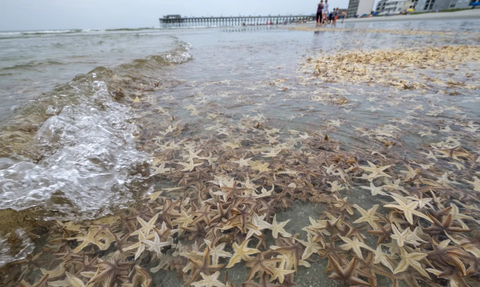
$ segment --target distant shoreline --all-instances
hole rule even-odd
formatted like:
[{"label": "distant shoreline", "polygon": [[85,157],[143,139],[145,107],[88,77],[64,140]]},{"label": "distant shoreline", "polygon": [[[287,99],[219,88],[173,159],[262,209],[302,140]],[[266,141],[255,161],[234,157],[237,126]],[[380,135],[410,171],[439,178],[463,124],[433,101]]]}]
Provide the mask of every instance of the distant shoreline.
[{"label": "distant shoreline", "polygon": [[480,19],[480,9],[472,9],[470,10],[466,10],[454,12],[440,12],[436,13],[434,12],[430,13],[407,15],[400,15],[375,17],[359,18],[348,18],[344,20],[344,23],[357,22],[368,22],[391,21],[399,21],[422,20],[426,20],[457,19],[459,20],[464,19]]}]

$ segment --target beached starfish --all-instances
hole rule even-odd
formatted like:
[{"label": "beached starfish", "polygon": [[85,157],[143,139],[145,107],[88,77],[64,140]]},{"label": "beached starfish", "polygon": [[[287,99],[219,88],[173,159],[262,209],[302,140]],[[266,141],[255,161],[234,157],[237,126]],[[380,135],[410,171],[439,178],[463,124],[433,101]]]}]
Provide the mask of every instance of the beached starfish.
[{"label": "beached starfish", "polygon": [[265,255],[269,253],[266,252],[262,252],[257,255],[255,259],[251,259],[253,260],[247,262],[246,265],[250,270],[248,280],[250,280],[255,277],[255,276],[258,272],[260,278],[264,273],[268,274],[272,276],[274,275],[273,272],[272,266],[275,266],[276,263],[281,261],[281,259],[279,258],[268,258],[270,259],[265,258]]},{"label": "beached starfish", "polygon": [[224,251],[224,250],[226,243],[222,243],[216,246],[213,243],[212,245],[212,241],[211,241],[207,239],[204,240],[210,251],[210,255],[212,258],[212,263],[213,265],[217,265],[219,264],[219,260],[221,257],[228,258],[226,257],[230,257],[233,255],[231,253]]},{"label": "beached starfish", "polygon": [[413,220],[413,215],[415,215],[419,217],[421,217],[431,222],[433,221],[429,218],[429,217],[415,209],[418,207],[419,202],[412,202],[407,204],[403,201],[399,199],[395,196],[394,199],[398,204],[399,205],[389,204],[384,205],[384,207],[397,209],[403,212],[404,216],[411,225],[414,225]]},{"label": "beached starfish", "polygon": [[420,173],[420,169],[414,169],[409,165],[406,166],[408,170],[406,171],[399,171],[404,174],[405,174],[405,179],[406,181],[410,180],[414,180],[419,174]]},{"label": "beached starfish", "polygon": [[23,287],[43,287],[48,286],[47,283],[49,276],[50,275],[43,275],[38,282],[33,285],[28,284],[27,282],[23,280],[20,282],[20,286]]},{"label": "beached starfish", "polygon": [[319,251],[324,249],[318,242],[314,241],[313,235],[311,233],[307,233],[307,241],[297,239],[295,240],[299,242],[306,247],[302,255],[301,259],[304,260],[310,258],[313,253],[318,253]]},{"label": "beached starfish", "polygon": [[138,222],[139,222],[142,227],[139,229],[131,233],[131,235],[136,235],[140,233],[144,233],[147,237],[148,236],[155,226],[156,223],[159,215],[157,212],[147,223],[144,219],[140,218],[142,217],[137,217]]},{"label": "beached starfish", "polygon": [[373,250],[374,256],[374,264],[378,264],[381,263],[385,266],[391,271],[393,272],[394,269],[392,265],[393,257],[393,256],[387,254],[382,252],[382,244],[378,245],[376,250],[374,252]]},{"label": "beached starfish", "polygon": [[347,251],[349,250],[353,250],[356,255],[361,259],[363,260],[364,259],[362,253],[361,248],[369,250],[373,252],[374,250],[364,243],[359,241],[357,237],[354,237],[353,240],[347,237],[340,236],[340,237],[345,243],[345,244],[338,246],[342,249]]},{"label": "beached starfish", "polygon": [[286,268],[286,264],[288,260],[287,256],[283,256],[280,256],[281,260],[278,267],[274,267],[272,268],[273,276],[270,280],[271,281],[278,280],[280,284],[283,284],[286,276],[295,272],[295,270],[288,270],[290,269]]},{"label": "beached starfish", "polygon": [[247,247],[250,240],[244,240],[239,246],[235,241],[232,246],[234,250],[234,253],[226,267],[229,268],[233,267],[236,263],[240,262],[241,260],[248,261],[252,260],[254,258],[249,256],[260,252],[259,250]]},{"label": "beached starfish", "polygon": [[480,180],[477,176],[473,176],[474,181],[470,181],[466,180],[465,181],[470,184],[473,185],[474,189],[474,191],[480,192]]},{"label": "beached starfish", "polygon": [[250,166],[249,162],[250,162],[252,158],[243,158],[235,161],[231,161],[237,164],[241,167],[246,167]]},{"label": "beached starfish", "polygon": [[134,260],[138,259],[140,256],[144,251],[146,247],[145,241],[147,238],[147,237],[143,232],[139,232],[138,235],[138,242],[129,246],[125,248],[123,248],[124,251],[133,250],[137,249],[136,250]]},{"label": "beached starfish", "polygon": [[286,221],[279,223],[277,223],[276,218],[276,214],[275,214],[272,222],[272,226],[268,229],[271,229],[272,231],[272,236],[276,239],[277,239],[279,234],[284,237],[291,237],[292,235],[285,231],[284,228],[289,221],[290,221],[290,219]]},{"label": "beached starfish", "polygon": [[362,169],[366,171],[372,173],[368,175],[367,179],[370,181],[371,181],[376,178],[384,176],[387,177],[391,177],[391,176],[383,172],[385,170],[391,167],[391,165],[378,167],[376,165],[369,161],[367,161],[369,165],[369,167],[363,166],[358,166]]},{"label": "beached starfish", "polygon": [[211,275],[208,276],[201,272],[200,273],[202,280],[192,283],[191,285],[195,287],[226,287],[226,285],[219,281],[218,282],[218,277],[220,274],[219,270]]},{"label": "beached starfish", "polygon": [[156,253],[157,257],[159,258],[163,255],[162,252],[162,248],[171,245],[171,242],[162,242],[159,235],[155,231],[154,236],[154,241],[148,240],[144,240],[143,243],[147,245],[147,249]]},{"label": "beached starfish", "polygon": [[372,208],[367,211],[366,211],[361,207],[355,204],[354,206],[362,215],[360,218],[353,222],[353,223],[357,223],[368,222],[370,226],[374,229],[377,229],[377,225],[375,221],[381,219],[375,215],[376,211],[379,206],[378,204],[373,206]]},{"label": "beached starfish", "polygon": [[116,282],[122,279],[126,279],[130,268],[132,264],[111,258],[110,258],[96,265],[98,269],[94,276],[90,278],[89,283],[88,281],[87,286],[92,286],[99,283],[105,286],[115,286]]},{"label": "beached starfish", "polygon": [[396,268],[393,273],[395,274],[406,271],[409,267],[410,266],[417,270],[418,272],[428,278],[430,278],[428,274],[425,270],[424,268],[419,261],[423,260],[424,259],[429,255],[425,253],[414,252],[408,253],[407,252],[404,248],[400,248],[400,254],[401,260]]},{"label": "beached starfish", "polygon": [[375,186],[373,182],[374,181],[370,181],[370,185],[369,187],[365,186],[361,186],[359,187],[366,190],[370,190],[372,195],[374,196],[377,195],[387,195],[386,193],[382,191],[383,187],[382,186],[378,187]]},{"label": "beached starfish", "polygon": [[428,214],[428,216],[431,220],[429,221],[433,222],[431,226],[427,228],[423,228],[423,231],[428,234],[435,235],[437,235],[448,232],[449,233],[461,233],[469,231],[469,229],[468,228],[464,228],[452,226],[454,223],[453,218],[451,214],[449,214],[444,218],[442,222],[441,222],[436,218],[430,214]]},{"label": "beached starfish", "polygon": [[185,168],[180,171],[187,171],[191,172],[192,171],[198,166],[203,165],[203,163],[194,163],[193,159],[191,158],[190,158],[188,163],[179,162],[178,164],[184,166]]},{"label": "beached starfish", "polygon": [[328,255],[329,259],[330,266],[333,266],[334,272],[328,277],[330,278],[339,281],[342,285],[347,286],[360,286],[369,287],[372,285],[358,277],[356,273],[356,266],[357,268],[356,258],[354,257],[344,269],[339,262],[332,257],[333,256]]}]

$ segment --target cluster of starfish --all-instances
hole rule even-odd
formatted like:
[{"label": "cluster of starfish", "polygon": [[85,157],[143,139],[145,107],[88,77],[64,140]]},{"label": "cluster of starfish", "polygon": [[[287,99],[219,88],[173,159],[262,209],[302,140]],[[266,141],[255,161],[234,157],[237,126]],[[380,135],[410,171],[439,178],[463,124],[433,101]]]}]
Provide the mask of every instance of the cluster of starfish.
[{"label": "cluster of starfish", "polygon": [[[431,73],[423,73],[424,69],[435,70],[439,69],[452,70],[459,70],[459,66],[478,61],[480,50],[478,46],[472,45],[450,46],[452,45],[417,49],[395,49],[375,50],[366,52],[358,51],[323,55],[317,59],[307,58],[304,72],[308,73],[314,64],[315,71],[312,75],[325,82],[354,83],[366,83],[370,85],[385,86],[391,86],[397,89],[408,90],[423,90],[435,87],[453,96],[460,94],[455,90],[460,87],[473,90],[477,89],[478,85],[462,83],[451,78],[447,79]],[[405,70],[411,70],[411,74],[404,73]],[[466,73],[467,78],[473,76]]]},{"label": "cluster of starfish", "polygon": [[451,37],[458,36],[479,37],[478,33],[472,32],[462,32],[444,31],[434,30],[426,31],[428,30],[404,29],[383,29],[361,28],[351,28],[329,27],[318,27],[310,25],[300,25],[296,26],[288,26],[284,28],[289,30],[306,31],[331,32],[344,32],[367,33],[380,33],[396,35],[407,35],[430,36],[442,36]]},{"label": "cluster of starfish", "polygon": [[[276,90],[294,111],[290,116],[280,115],[277,123],[260,111],[269,112],[271,106],[280,109],[279,99],[245,95],[248,91],[265,88],[251,85],[230,99],[228,92],[217,96],[228,99],[224,104],[233,106],[248,102],[253,108],[246,112],[228,113],[206,94],[221,84],[237,89],[228,83],[209,83],[203,86],[205,93],[179,100],[170,95],[172,84],[159,95],[138,95],[119,88],[114,95],[124,100],[141,115],[137,122],[141,128],[137,137],[138,148],[150,154],[149,180],[144,184],[155,188],[130,208],[120,208],[114,215],[81,223],[60,221],[45,228],[40,239],[46,242],[25,259],[0,268],[2,286],[153,286],[166,272],[172,272],[187,286],[295,286],[301,271],[326,261],[327,276],[345,286],[397,286],[403,282],[411,286],[474,286],[479,284],[480,232],[480,179],[478,140],[479,120],[468,120],[458,107],[435,100],[446,95],[413,95],[391,79],[388,87],[397,87],[388,98],[380,93],[332,87],[321,92],[310,88],[325,81],[370,84],[372,75],[394,75],[394,66],[407,77],[406,69],[437,69],[437,63],[453,68],[467,60],[478,63],[478,48],[471,46],[447,46],[423,51],[393,50],[391,56],[383,50],[364,53],[346,53],[322,57],[322,65],[312,59],[305,65],[312,76],[292,84],[290,79],[268,81],[267,88]],[[309,224],[299,225],[298,217],[283,221],[276,218],[297,203],[308,210]],[[405,104],[399,119],[388,114],[388,123],[372,121],[363,126],[359,115],[378,116],[383,110],[392,111],[400,107]],[[343,144],[335,138],[341,137],[343,128],[351,130],[358,141],[366,140],[362,146]],[[345,66],[325,71],[321,68],[329,63]],[[236,278],[230,275],[245,268],[248,272]],[[307,125],[316,120],[322,124],[309,130]],[[428,139],[428,145],[416,145],[418,139]],[[459,91],[477,88],[459,84]],[[423,55],[435,59],[435,63],[426,61]],[[296,130],[283,122],[297,124]],[[420,87],[409,83],[413,91]],[[295,106],[300,99],[303,105]],[[356,63],[346,68],[347,63]]]}]

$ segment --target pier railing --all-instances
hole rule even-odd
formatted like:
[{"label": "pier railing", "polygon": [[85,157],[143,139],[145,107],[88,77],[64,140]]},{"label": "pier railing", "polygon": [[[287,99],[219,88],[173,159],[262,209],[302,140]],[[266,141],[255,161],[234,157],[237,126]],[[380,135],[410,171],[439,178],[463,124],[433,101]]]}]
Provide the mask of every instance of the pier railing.
[{"label": "pier railing", "polygon": [[308,15],[299,15],[295,16],[247,16],[225,17],[195,17],[171,18],[165,17],[159,19],[161,27],[165,28],[174,27],[205,27],[214,26],[218,27],[239,26],[266,25],[284,24],[307,21],[313,21],[316,16]]}]

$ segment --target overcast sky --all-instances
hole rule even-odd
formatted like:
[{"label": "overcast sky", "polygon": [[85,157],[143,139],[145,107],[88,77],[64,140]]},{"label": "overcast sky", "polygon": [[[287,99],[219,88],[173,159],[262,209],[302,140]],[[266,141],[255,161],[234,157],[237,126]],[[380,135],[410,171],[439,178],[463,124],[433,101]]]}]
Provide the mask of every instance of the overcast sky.
[{"label": "overcast sky", "polygon": [[[87,28],[125,28],[160,26],[158,19],[167,14],[180,14],[184,16],[212,16],[249,15],[308,14],[315,13],[318,0],[293,0],[289,1],[283,0],[207,0],[203,1],[185,0],[0,0],[0,30],[33,30]],[[349,0],[330,0],[330,7],[346,8]]]}]

